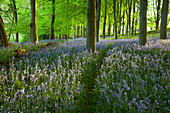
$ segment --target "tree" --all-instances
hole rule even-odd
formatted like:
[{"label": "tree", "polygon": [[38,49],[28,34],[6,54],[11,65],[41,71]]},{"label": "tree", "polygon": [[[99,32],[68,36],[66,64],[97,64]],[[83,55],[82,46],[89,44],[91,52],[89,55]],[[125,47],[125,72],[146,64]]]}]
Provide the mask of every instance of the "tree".
[{"label": "tree", "polygon": [[107,0],[105,0],[105,8],[104,19],[103,32],[103,38],[105,38],[105,33],[106,25],[107,13]]},{"label": "tree", "polygon": [[114,16],[114,22],[115,30],[114,28],[115,32],[115,39],[117,39],[117,21],[116,8],[116,0],[113,0],[113,4]]},{"label": "tree", "polygon": [[55,0],[52,0],[52,8],[53,6],[52,11],[51,22],[50,33],[49,39],[50,37],[50,39],[54,39],[54,28],[55,14]]},{"label": "tree", "polygon": [[5,47],[10,45],[8,41],[7,36],[5,29],[5,26],[1,17],[1,14],[0,17],[0,46],[5,46]]},{"label": "tree", "polygon": [[77,27],[77,38],[79,38],[79,24]]},{"label": "tree", "polygon": [[111,32],[111,14],[109,14],[108,17],[108,36],[110,36]]},{"label": "tree", "polygon": [[134,35],[134,29],[135,17],[135,2],[134,0],[133,7],[133,13],[132,26],[132,35]]},{"label": "tree", "polygon": [[160,15],[160,10],[161,0],[158,0],[157,11],[156,24],[156,30],[160,29],[159,28]]},{"label": "tree", "polygon": [[131,14],[132,4],[132,0],[128,1],[128,8],[129,6],[128,13],[128,21],[129,31],[129,35],[131,38]]},{"label": "tree", "polygon": [[88,50],[92,49],[92,52],[96,52],[96,0],[88,0],[87,5],[87,48]]},{"label": "tree", "polygon": [[140,0],[140,20],[139,35],[139,44],[141,45],[145,45],[147,41],[146,39],[147,33],[147,16],[146,18],[147,10],[147,0]]},{"label": "tree", "polygon": [[37,43],[38,43],[37,30],[37,0],[31,0],[31,18],[30,31],[30,42]]},{"label": "tree", "polygon": [[[16,1],[14,0],[12,0],[12,5],[13,11],[13,15],[15,19],[15,24],[19,23],[18,22],[17,11],[16,5]],[[19,42],[19,33],[16,33],[16,42]]]},{"label": "tree", "polygon": [[101,9],[101,0],[96,0],[96,41],[99,42],[100,40],[100,23]]},{"label": "tree", "polygon": [[167,20],[168,12],[169,0],[163,0],[163,2],[161,14],[161,28],[160,35],[160,39],[167,39]]}]

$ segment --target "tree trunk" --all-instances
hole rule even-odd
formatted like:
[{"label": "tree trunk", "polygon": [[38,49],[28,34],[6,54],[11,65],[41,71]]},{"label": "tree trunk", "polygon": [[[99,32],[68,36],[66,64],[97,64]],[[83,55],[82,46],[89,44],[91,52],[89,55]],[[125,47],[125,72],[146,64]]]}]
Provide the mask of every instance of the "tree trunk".
[{"label": "tree trunk", "polygon": [[83,32],[82,28],[83,30],[82,24],[81,27],[81,38],[82,36]]},{"label": "tree trunk", "polygon": [[138,19],[136,17],[135,24],[135,35],[137,35],[137,25]]},{"label": "tree trunk", "polygon": [[67,41],[68,37],[67,34],[65,34],[65,38]]},{"label": "tree trunk", "polygon": [[117,21],[116,8],[116,0],[113,0],[113,4],[114,8],[113,6],[114,14],[114,20],[115,32],[115,39],[117,39]]},{"label": "tree trunk", "polygon": [[167,20],[168,12],[169,0],[163,0],[163,2],[161,14],[161,28],[160,35],[160,39],[167,39]]},{"label": "tree trunk", "polygon": [[129,36],[131,36],[131,13],[132,5],[132,1],[133,0],[129,1],[129,8],[128,12],[129,10],[128,15],[128,19],[129,31]]},{"label": "tree trunk", "polygon": [[118,32],[120,37],[121,34],[121,27],[122,15],[121,17],[122,9],[121,11],[122,7],[122,0],[120,0],[120,4],[119,15],[119,32]]},{"label": "tree trunk", "polygon": [[114,35],[114,30],[115,32],[114,26],[114,22],[113,24],[113,28],[112,33],[113,31],[113,37]]},{"label": "tree trunk", "polygon": [[[13,14],[15,19],[15,23],[17,26],[18,21],[17,12],[16,5],[16,1],[14,0],[12,0],[13,6],[12,4],[13,10]],[[16,42],[19,42],[19,33],[16,33]]]},{"label": "tree trunk", "polygon": [[124,15],[125,15],[125,11],[123,11],[123,25],[122,32],[122,37],[124,34],[124,30],[125,24],[124,20],[125,16]]},{"label": "tree trunk", "polygon": [[146,38],[147,34],[147,15],[146,17],[147,11],[147,0],[140,0],[140,21],[139,36],[139,44],[141,45],[145,45],[147,42]]},{"label": "tree trunk", "polygon": [[49,38],[52,39],[54,39],[54,28],[55,14],[55,0],[52,0],[52,8],[53,6],[52,12],[51,21],[50,34]]},{"label": "tree trunk", "polygon": [[86,38],[87,34],[87,28],[84,28],[85,36]]},{"label": "tree trunk", "polygon": [[160,10],[161,0],[158,0],[157,11],[156,24],[156,30],[159,30],[159,26],[160,16]]},{"label": "tree trunk", "polygon": [[79,38],[79,26],[77,26],[77,38]]},{"label": "tree trunk", "polygon": [[96,0],[88,0],[87,7],[87,48],[88,50],[92,49],[92,52],[96,52]]},{"label": "tree trunk", "polygon": [[106,21],[107,17],[106,19],[107,15],[107,0],[105,0],[105,12],[104,19],[103,32],[103,37],[105,40],[105,31],[106,25]]},{"label": "tree trunk", "polygon": [[129,15],[127,10],[126,9],[127,18],[126,25],[127,23],[126,28],[126,34],[128,37],[128,29],[129,31],[128,27],[129,28],[128,22],[129,24],[128,18],[129,16],[127,15]]},{"label": "tree trunk", "polygon": [[110,15],[111,17],[110,13],[108,16],[109,20],[109,21],[108,25],[109,23],[108,28],[108,36],[110,36],[111,30],[111,22]]},{"label": "tree trunk", "polygon": [[37,0],[31,0],[31,18],[30,31],[30,42],[34,43],[38,43],[37,30]]},{"label": "tree trunk", "polygon": [[132,37],[134,34],[134,28],[135,16],[135,3],[133,3],[133,13],[132,26]]},{"label": "tree trunk", "polygon": [[5,29],[5,26],[1,17],[1,14],[0,17],[0,46],[5,46],[5,47],[10,45],[8,41],[7,36]]},{"label": "tree trunk", "polygon": [[100,23],[101,9],[101,0],[96,0],[96,4],[97,2],[96,7],[96,42],[99,42],[100,40]]},{"label": "tree trunk", "polygon": [[73,27],[73,39],[77,38],[76,37],[76,27]]},{"label": "tree trunk", "polygon": [[81,37],[85,38],[85,27],[83,25],[83,36]]},{"label": "tree trunk", "polygon": [[62,39],[61,32],[61,27],[58,29],[60,30],[59,39]]}]

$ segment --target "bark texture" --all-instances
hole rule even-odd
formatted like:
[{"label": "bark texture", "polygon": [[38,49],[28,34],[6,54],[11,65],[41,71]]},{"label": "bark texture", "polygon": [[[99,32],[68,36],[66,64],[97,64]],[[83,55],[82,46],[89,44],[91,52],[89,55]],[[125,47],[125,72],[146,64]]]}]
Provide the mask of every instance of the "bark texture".
[{"label": "bark texture", "polygon": [[132,26],[132,35],[134,35],[134,30],[135,18],[135,3],[133,3],[133,13]]},{"label": "bark texture", "polygon": [[37,30],[37,0],[31,0],[31,18],[30,31],[30,42],[34,43],[38,43]]},{"label": "bark texture", "polygon": [[115,31],[115,39],[117,39],[117,21],[116,8],[116,0],[113,0],[113,5],[114,3],[113,7],[114,13],[114,26],[115,28],[114,27]]},{"label": "bark texture", "polygon": [[146,38],[147,34],[147,16],[146,18],[147,10],[147,0],[140,0],[140,21],[139,36],[139,44],[141,45],[145,45],[147,42]]},{"label": "bark texture", "polygon": [[103,31],[103,38],[105,38],[105,33],[106,23],[107,15],[106,17],[107,13],[107,0],[105,0],[105,11],[104,18]]},{"label": "bark texture", "polygon": [[88,50],[92,49],[92,52],[96,52],[96,0],[88,0],[87,7],[87,48]]},{"label": "bark texture", "polygon": [[[16,26],[18,23],[18,18],[17,14],[16,1],[14,0],[12,0],[13,14],[15,21]],[[16,42],[19,42],[19,33],[16,33]]]},{"label": "bark texture", "polygon": [[77,38],[79,38],[79,26],[77,26]]},{"label": "bark texture", "polygon": [[49,38],[52,39],[54,39],[54,28],[55,14],[55,0],[52,0],[52,5],[53,9],[52,14],[51,21],[50,34]]},{"label": "bark texture", "polygon": [[99,42],[100,40],[100,23],[101,9],[101,0],[96,0],[97,4],[96,5],[96,41]]},{"label": "bark texture", "polygon": [[158,0],[157,11],[156,24],[156,30],[159,30],[159,26],[160,16],[160,10],[161,0]]},{"label": "bark texture", "polygon": [[163,39],[167,39],[167,20],[168,12],[169,0],[163,0],[163,3],[161,15],[161,25],[160,38]]},{"label": "bark texture", "polygon": [[0,17],[0,46],[6,46],[4,47],[9,46],[9,41],[8,43],[7,35],[5,30],[5,26],[1,17],[1,14]]},{"label": "bark texture", "polygon": [[110,20],[111,15],[109,13],[108,17],[109,21],[108,26],[108,36],[110,36],[111,32],[111,18]]}]

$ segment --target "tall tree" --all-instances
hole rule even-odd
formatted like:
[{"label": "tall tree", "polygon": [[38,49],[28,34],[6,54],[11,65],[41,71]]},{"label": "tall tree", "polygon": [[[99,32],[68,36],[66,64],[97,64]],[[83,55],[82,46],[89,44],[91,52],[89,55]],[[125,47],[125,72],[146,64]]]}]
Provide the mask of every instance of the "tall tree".
[{"label": "tall tree", "polygon": [[79,38],[79,24],[77,27],[77,38]]},{"label": "tall tree", "polygon": [[88,50],[92,49],[93,52],[96,52],[96,0],[88,0],[87,5],[87,48]]},{"label": "tall tree", "polygon": [[133,13],[132,26],[132,35],[134,35],[134,29],[135,17],[135,0],[133,3]]},{"label": "tall tree", "polygon": [[101,9],[101,0],[96,0],[96,41],[99,42],[100,40],[100,23]]},{"label": "tall tree", "polygon": [[110,36],[111,32],[111,14],[109,14],[108,17],[108,36]]},{"label": "tall tree", "polygon": [[147,0],[140,0],[140,21],[139,36],[139,44],[141,45],[145,45],[147,41],[146,39],[147,33],[147,15],[146,17],[147,11]]},{"label": "tall tree", "polygon": [[1,17],[1,14],[0,17],[0,39],[1,43],[0,41],[0,46],[5,46],[5,47],[9,45],[8,38],[7,40],[7,35],[5,30],[5,26]]},{"label": "tall tree", "polygon": [[[16,6],[16,2],[17,1],[13,0],[12,0],[11,4],[12,3],[13,14],[15,21],[16,26],[18,22],[17,10]],[[16,33],[16,42],[19,42],[19,33]]]},{"label": "tall tree", "polygon": [[129,36],[131,36],[131,14],[132,4],[132,0],[128,1],[128,8],[129,6],[128,13],[128,20],[129,32]]},{"label": "tall tree", "polygon": [[160,29],[159,28],[160,15],[160,10],[161,0],[158,0],[157,11],[156,24],[156,30]]},{"label": "tall tree", "polygon": [[167,22],[168,10],[169,4],[169,0],[163,0],[163,2],[161,14],[161,25],[160,38],[163,39],[167,39]]},{"label": "tall tree", "polygon": [[105,38],[105,33],[106,25],[107,13],[107,0],[105,0],[105,8],[104,19],[103,32],[103,38]]},{"label": "tall tree", "polygon": [[77,27],[73,26],[73,39],[77,38],[76,37],[76,28]]},{"label": "tall tree", "polygon": [[55,14],[55,0],[52,0],[52,12],[51,21],[50,34],[49,38],[52,39],[54,39],[54,28]]},{"label": "tall tree", "polygon": [[121,31],[121,27],[122,15],[121,17],[122,9],[121,11],[122,7],[122,0],[120,0],[120,4],[119,2],[120,6],[119,11],[119,29],[118,32],[120,36]]},{"label": "tall tree", "polygon": [[85,27],[83,25],[83,32],[82,37],[85,38]]},{"label": "tall tree", "polygon": [[37,43],[38,43],[37,30],[37,0],[31,0],[31,18],[30,31],[30,42]]},{"label": "tall tree", "polygon": [[114,14],[114,25],[115,29],[114,27],[115,31],[115,39],[117,39],[117,21],[116,8],[117,4],[116,6],[116,0],[113,0],[113,8],[114,12],[113,10]]},{"label": "tall tree", "polygon": [[124,20],[125,16],[125,11],[123,11],[123,15],[122,19],[123,17],[122,21],[123,19],[122,31],[122,37],[124,34],[124,30],[125,24]]}]

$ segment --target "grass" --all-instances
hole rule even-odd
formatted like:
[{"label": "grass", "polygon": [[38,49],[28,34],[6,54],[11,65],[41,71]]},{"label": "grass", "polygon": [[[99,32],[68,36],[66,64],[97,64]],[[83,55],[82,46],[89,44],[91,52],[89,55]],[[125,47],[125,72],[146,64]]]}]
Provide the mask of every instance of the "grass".
[{"label": "grass", "polygon": [[[0,71],[0,112],[76,112],[86,112],[90,111],[101,112],[170,112],[169,103],[169,88],[170,84],[169,73],[169,58],[170,56],[168,43],[170,43],[169,39],[165,41],[152,38],[148,41],[148,45],[142,47],[138,45],[138,39],[104,40],[97,43],[97,50],[96,54],[86,50],[85,41],[71,41],[56,42],[56,40],[50,41],[51,45],[53,42],[58,43],[51,46],[47,46],[49,42],[45,41],[39,42],[43,45],[34,45],[32,44],[20,45],[15,42],[12,48],[2,48],[0,52],[1,60],[8,58],[9,64],[9,68],[2,68]],[[29,56],[24,56],[17,58],[11,55],[15,49],[19,49],[23,48],[30,52]],[[89,104],[87,101],[89,94],[88,96],[87,90],[91,95]],[[87,79],[95,75],[95,78],[91,79]],[[86,87],[92,83],[93,87]],[[43,49],[42,46],[46,46]]]}]

